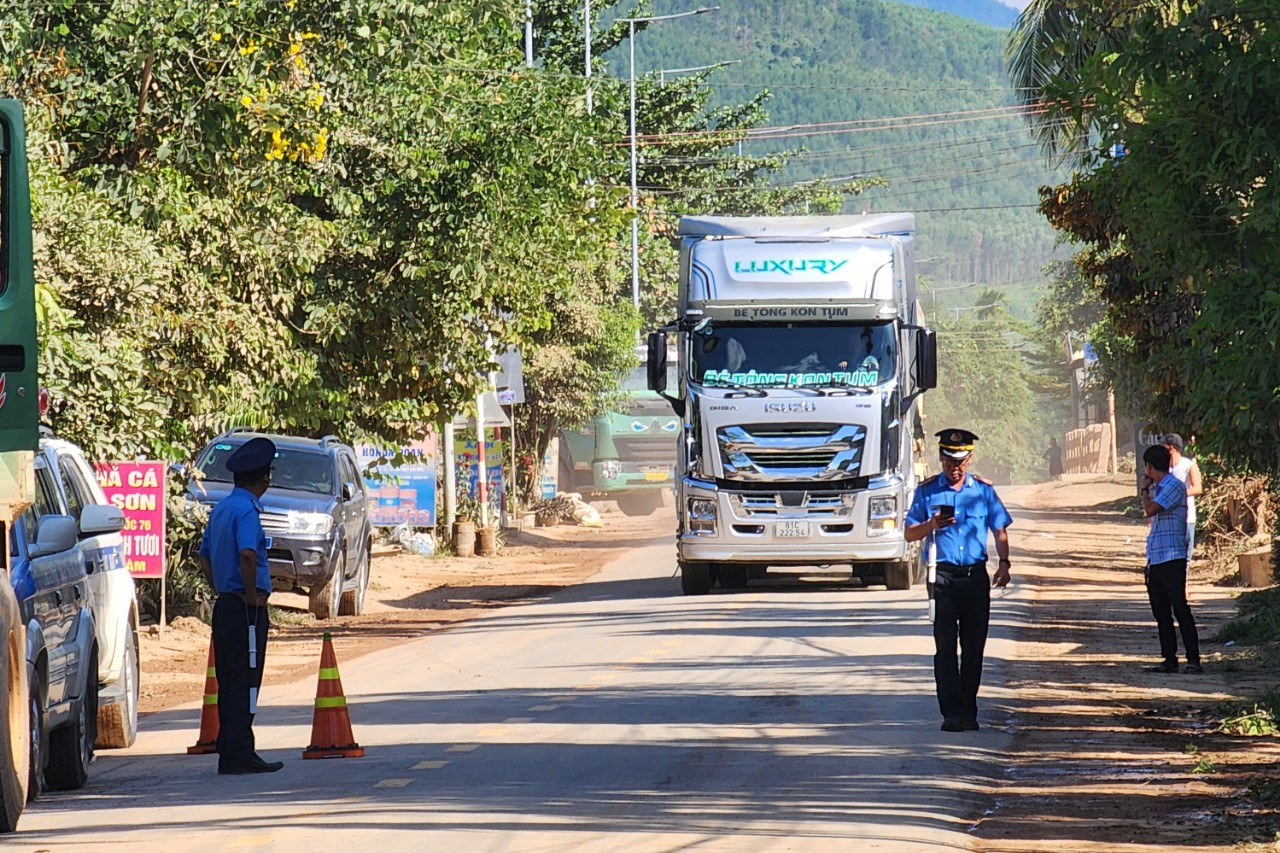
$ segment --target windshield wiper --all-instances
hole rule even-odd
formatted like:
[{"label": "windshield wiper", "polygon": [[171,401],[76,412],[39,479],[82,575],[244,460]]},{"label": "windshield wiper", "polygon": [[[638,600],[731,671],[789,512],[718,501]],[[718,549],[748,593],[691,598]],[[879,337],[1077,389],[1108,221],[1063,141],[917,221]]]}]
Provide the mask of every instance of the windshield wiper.
[{"label": "windshield wiper", "polygon": [[759,385],[749,385],[716,380],[714,384],[710,384],[704,383],[704,388],[720,388],[744,392],[759,397],[767,397],[767,391]]},{"label": "windshield wiper", "polygon": [[[863,396],[875,394],[874,390],[860,385],[854,385],[845,381],[832,381],[822,383],[822,388],[831,388],[836,390],[830,393],[846,396],[859,395]],[[823,391],[823,395],[827,396],[829,392]]]}]

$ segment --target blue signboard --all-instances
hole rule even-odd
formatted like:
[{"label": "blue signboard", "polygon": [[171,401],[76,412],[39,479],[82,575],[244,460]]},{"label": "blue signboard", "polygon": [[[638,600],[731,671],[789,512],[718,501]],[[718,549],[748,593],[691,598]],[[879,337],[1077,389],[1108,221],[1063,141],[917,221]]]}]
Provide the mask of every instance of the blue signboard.
[{"label": "blue signboard", "polygon": [[357,447],[369,496],[370,520],[373,525],[383,527],[406,525],[413,527],[433,527],[436,523],[436,481],[437,457],[435,436],[431,435],[421,442],[415,442],[396,451],[363,445]]}]

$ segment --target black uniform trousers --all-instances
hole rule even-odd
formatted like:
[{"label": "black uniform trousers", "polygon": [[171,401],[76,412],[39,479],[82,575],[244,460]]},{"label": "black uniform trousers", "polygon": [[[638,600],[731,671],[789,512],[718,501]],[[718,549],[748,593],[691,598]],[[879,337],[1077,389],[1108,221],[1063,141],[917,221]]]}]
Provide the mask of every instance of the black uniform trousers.
[{"label": "black uniform trousers", "polygon": [[1175,617],[1181,633],[1188,665],[1200,664],[1198,633],[1186,596],[1187,560],[1183,558],[1147,566],[1145,574],[1146,585],[1153,614],[1156,620],[1162,657],[1165,663],[1177,666],[1177,637],[1174,626]]},{"label": "black uniform trousers", "polygon": [[981,679],[984,652],[989,626],[990,600],[990,581],[984,562],[972,565],[966,574],[948,570],[939,564],[934,585],[935,617],[933,627],[935,646],[934,666],[935,682],[940,711],[945,719],[977,720],[977,696]]},{"label": "black uniform trousers", "polygon": [[[252,727],[254,716],[250,709],[250,689],[260,689],[264,667],[269,623],[267,607],[248,607],[239,596],[223,594],[215,602],[212,620],[212,631],[218,689],[218,713],[220,729],[216,744],[221,766],[244,766],[258,761]],[[256,666],[249,668],[249,625],[255,624],[256,642]]]}]

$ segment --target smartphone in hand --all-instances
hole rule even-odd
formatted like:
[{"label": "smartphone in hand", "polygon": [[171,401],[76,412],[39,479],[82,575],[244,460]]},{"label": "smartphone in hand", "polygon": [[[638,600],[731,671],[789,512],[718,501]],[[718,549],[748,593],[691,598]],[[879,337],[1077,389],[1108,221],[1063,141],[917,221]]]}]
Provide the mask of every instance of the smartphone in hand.
[{"label": "smartphone in hand", "polygon": [[955,514],[955,507],[952,505],[944,505],[946,504],[938,506],[938,511],[941,518],[946,519],[953,518]]}]

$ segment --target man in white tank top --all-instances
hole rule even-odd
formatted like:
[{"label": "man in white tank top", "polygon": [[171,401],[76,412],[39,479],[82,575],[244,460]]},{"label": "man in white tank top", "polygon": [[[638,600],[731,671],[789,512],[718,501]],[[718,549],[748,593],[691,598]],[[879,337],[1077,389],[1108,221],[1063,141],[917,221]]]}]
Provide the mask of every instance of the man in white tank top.
[{"label": "man in white tank top", "polygon": [[1170,452],[1171,462],[1170,473],[1185,484],[1187,499],[1187,558],[1190,563],[1195,540],[1196,510],[1195,497],[1203,492],[1202,474],[1194,458],[1183,455],[1184,445],[1183,437],[1176,433],[1168,433],[1163,438],[1162,443]]}]

